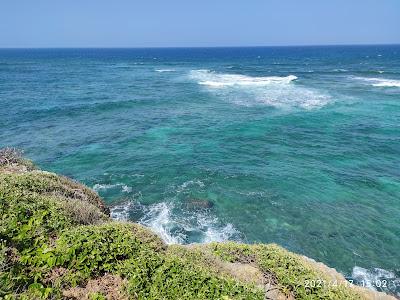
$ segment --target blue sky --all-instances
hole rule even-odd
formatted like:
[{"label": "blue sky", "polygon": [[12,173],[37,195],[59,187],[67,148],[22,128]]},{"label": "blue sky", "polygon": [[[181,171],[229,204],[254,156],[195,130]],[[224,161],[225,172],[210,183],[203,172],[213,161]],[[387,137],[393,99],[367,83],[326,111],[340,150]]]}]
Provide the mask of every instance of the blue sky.
[{"label": "blue sky", "polygon": [[141,1],[129,0],[0,0],[0,47],[159,47],[210,46],[295,45],[400,43],[400,0],[211,0],[145,0]]}]

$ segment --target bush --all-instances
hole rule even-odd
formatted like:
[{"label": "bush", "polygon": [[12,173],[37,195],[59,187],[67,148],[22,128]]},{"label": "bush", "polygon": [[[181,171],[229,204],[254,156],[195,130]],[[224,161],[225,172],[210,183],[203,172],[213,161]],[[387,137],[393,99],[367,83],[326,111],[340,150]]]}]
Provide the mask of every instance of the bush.
[{"label": "bush", "polygon": [[60,200],[78,200],[89,203],[99,208],[99,210],[107,215],[109,214],[109,209],[104,204],[102,200],[98,195],[98,194],[86,187],[66,177],[59,176],[53,173],[35,170],[30,172],[16,173],[10,173],[0,174],[0,179],[5,182],[0,182],[0,188],[8,191],[11,189],[17,192],[25,194],[40,194],[44,196],[52,196],[57,198]]},{"label": "bush", "polygon": [[45,270],[35,267],[34,263],[37,258],[39,252],[45,253],[52,241],[59,232],[72,225],[72,223],[63,213],[61,208],[55,200],[38,195],[25,194],[14,190],[0,189],[0,241],[7,250],[5,257],[2,264],[7,266],[7,269],[0,273],[0,280],[2,288],[0,292],[1,296],[12,290],[23,289],[43,278]]},{"label": "bush", "polygon": [[264,291],[256,288],[251,285],[242,284],[235,280],[217,276],[211,273],[208,269],[209,266],[203,267],[196,265],[196,263],[188,263],[175,257],[171,257],[166,259],[163,265],[158,268],[152,278],[153,282],[147,299],[256,299],[264,300]]},{"label": "bush", "polygon": [[133,235],[132,228],[129,224],[113,223],[115,222],[97,226],[81,226],[65,232],[61,234],[60,238],[56,241],[56,245],[53,252],[55,260],[53,265],[62,266],[72,270],[78,271],[87,276],[99,276],[107,272],[115,272],[119,262],[131,259],[139,259],[148,252],[154,252],[149,247],[142,243]]},{"label": "bush", "polygon": [[[280,290],[288,296],[292,295],[297,299],[357,299],[361,299],[358,293],[344,285],[349,284],[344,281],[336,286],[328,283],[332,280],[327,275],[313,268],[300,256],[290,252],[274,244],[247,245],[230,242],[228,243],[213,243],[209,246],[215,254],[225,260],[231,262],[239,261],[240,262],[251,262],[256,264],[263,272],[272,274],[275,277]],[[328,284],[309,284],[306,284],[312,282],[320,282]]]},{"label": "bush", "polygon": [[104,214],[94,205],[84,201],[80,200],[71,199],[66,201],[61,201],[61,205],[65,212],[65,214],[75,222],[83,225],[100,224],[109,221],[109,217]]}]

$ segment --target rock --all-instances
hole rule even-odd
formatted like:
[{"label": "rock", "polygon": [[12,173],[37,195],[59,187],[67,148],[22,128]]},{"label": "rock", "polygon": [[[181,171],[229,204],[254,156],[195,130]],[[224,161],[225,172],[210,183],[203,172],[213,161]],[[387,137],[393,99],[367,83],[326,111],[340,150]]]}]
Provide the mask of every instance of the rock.
[{"label": "rock", "polygon": [[190,198],[192,199],[187,200],[186,205],[188,209],[209,209],[213,207],[214,205],[214,203],[208,200],[204,199]]}]

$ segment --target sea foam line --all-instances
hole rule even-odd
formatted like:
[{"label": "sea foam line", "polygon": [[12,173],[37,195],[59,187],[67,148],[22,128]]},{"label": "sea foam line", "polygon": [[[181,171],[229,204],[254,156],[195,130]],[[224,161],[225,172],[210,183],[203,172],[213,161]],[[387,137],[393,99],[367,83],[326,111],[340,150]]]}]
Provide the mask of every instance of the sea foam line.
[{"label": "sea foam line", "polygon": [[400,87],[400,80],[390,79],[378,78],[360,77],[354,77],[355,79],[369,83],[373,86],[376,87]]}]

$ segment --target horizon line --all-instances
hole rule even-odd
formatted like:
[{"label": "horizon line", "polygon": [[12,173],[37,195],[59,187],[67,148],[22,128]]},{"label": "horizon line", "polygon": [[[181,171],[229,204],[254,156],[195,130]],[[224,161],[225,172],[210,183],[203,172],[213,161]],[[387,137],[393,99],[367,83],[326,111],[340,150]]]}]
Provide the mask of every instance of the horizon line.
[{"label": "horizon line", "polygon": [[17,47],[13,46],[7,47],[0,47],[0,50],[10,49],[9,50],[16,49],[14,50],[21,49],[193,49],[210,48],[208,49],[217,48],[268,48],[301,47],[334,47],[340,46],[344,47],[359,46],[400,46],[400,42],[398,43],[375,43],[345,44],[302,44],[280,45],[253,45],[237,46],[239,45],[231,46],[168,46],[65,46],[25,47]]}]

